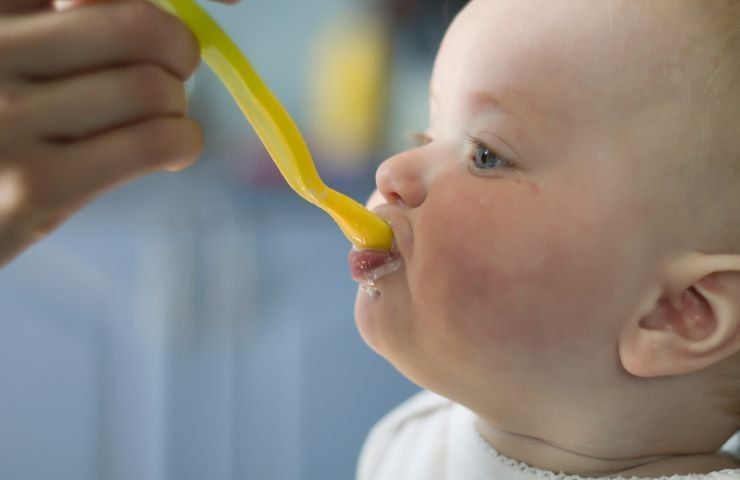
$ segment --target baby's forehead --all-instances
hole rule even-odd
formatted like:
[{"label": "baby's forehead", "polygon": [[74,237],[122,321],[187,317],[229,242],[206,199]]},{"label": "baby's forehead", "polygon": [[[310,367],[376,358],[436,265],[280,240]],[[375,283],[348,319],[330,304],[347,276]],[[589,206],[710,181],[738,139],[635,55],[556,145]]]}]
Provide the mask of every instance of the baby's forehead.
[{"label": "baby's forehead", "polygon": [[581,116],[615,109],[622,111],[638,108],[667,95],[676,95],[686,78],[687,60],[670,34],[671,21],[666,21],[666,32],[655,31],[656,22],[647,20],[638,11],[614,10],[615,4],[624,5],[633,3],[619,1],[587,2],[580,0],[561,0],[557,2],[486,0],[473,0],[453,23],[441,47],[431,85],[434,95],[441,101],[445,90],[489,94],[528,111],[539,109],[551,114],[576,114],[575,106],[584,107]]}]

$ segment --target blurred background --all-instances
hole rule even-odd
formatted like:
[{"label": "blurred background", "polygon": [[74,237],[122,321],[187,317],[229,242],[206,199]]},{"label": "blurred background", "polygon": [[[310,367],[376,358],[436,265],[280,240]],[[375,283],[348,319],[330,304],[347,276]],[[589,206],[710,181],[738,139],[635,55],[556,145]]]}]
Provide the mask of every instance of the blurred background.
[{"label": "blurred background", "polygon": [[[201,68],[189,85],[192,113],[206,130],[206,153],[198,164],[179,174],[159,173],[107,194],[0,272],[0,479],[116,480],[353,479],[357,456],[368,429],[389,409],[418,390],[362,343],[354,324],[352,310],[356,288],[348,274],[346,256],[350,246],[328,216],[290,192],[232,100],[209,70]],[[427,85],[435,52],[446,26],[462,5],[462,0],[246,0],[234,7],[204,4],[239,44],[302,128],[327,184],[363,202],[373,189],[373,172],[383,158],[408,146],[413,133],[427,128]]]}]

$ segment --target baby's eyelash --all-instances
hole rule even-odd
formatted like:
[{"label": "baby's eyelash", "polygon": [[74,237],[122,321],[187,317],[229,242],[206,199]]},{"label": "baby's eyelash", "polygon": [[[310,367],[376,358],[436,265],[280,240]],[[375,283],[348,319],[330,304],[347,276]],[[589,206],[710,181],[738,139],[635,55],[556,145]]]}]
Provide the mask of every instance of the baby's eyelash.
[{"label": "baby's eyelash", "polygon": [[419,148],[429,144],[434,140],[429,135],[423,132],[416,132],[411,135],[411,142],[415,147]]},{"label": "baby's eyelash", "polygon": [[466,135],[466,138],[469,145],[474,148],[482,148],[492,150],[481,140],[477,138],[470,135]]}]

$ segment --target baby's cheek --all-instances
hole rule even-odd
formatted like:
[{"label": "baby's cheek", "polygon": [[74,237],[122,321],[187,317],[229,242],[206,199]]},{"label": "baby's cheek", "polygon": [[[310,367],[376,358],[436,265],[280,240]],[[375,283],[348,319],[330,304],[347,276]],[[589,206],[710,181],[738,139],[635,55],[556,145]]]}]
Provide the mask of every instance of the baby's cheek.
[{"label": "baby's cheek", "polygon": [[597,274],[593,263],[593,251],[600,240],[593,237],[593,228],[582,210],[578,216],[563,213],[567,206],[536,191],[513,187],[509,189],[499,188],[495,197],[471,190],[448,196],[430,197],[427,202],[440,202],[428,210],[435,216],[419,222],[415,235],[426,239],[419,242],[417,251],[420,268],[416,280],[425,305],[436,306],[430,314],[438,314],[439,323],[446,336],[460,335],[462,342],[479,342],[483,348],[493,342],[521,343],[523,338],[546,345],[556,339],[555,327],[561,333],[573,328],[572,320],[584,306],[583,295],[588,295]]}]

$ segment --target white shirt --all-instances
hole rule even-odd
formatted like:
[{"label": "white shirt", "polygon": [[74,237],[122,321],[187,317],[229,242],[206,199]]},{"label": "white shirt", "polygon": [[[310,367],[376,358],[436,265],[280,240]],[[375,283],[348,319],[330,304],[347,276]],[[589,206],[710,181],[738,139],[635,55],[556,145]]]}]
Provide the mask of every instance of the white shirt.
[{"label": "white shirt", "polygon": [[[475,415],[468,409],[436,394],[424,391],[411,398],[386,415],[371,431],[360,456],[357,473],[357,480],[578,480],[587,480],[586,477],[551,472],[529,466],[499,454],[485,441],[475,428]],[[740,480],[740,469],[728,469],[706,474],[674,475],[659,478],[666,480]],[[611,480],[625,480],[622,476]]]}]

